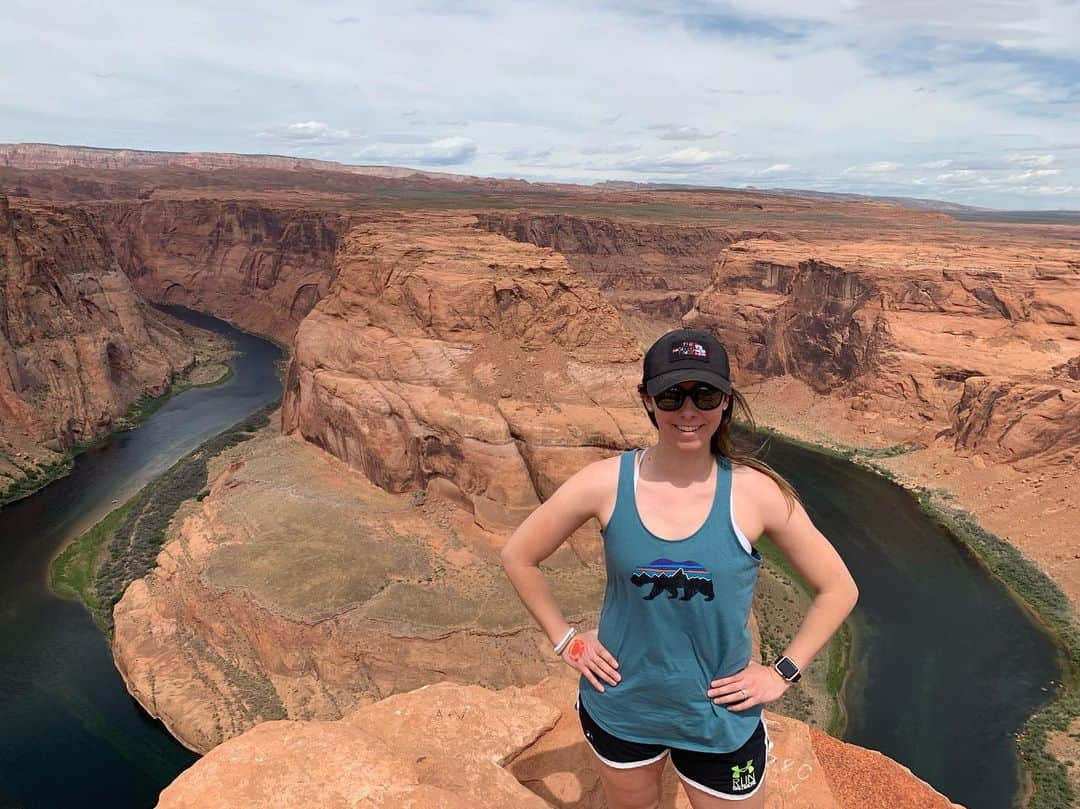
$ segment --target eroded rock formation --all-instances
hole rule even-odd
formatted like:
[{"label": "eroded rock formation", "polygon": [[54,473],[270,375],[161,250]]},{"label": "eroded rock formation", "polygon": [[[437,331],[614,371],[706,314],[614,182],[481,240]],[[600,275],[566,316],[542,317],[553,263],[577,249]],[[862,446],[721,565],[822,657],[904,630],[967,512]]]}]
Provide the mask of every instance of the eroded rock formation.
[{"label": "eroded rock formation", "polygon": [[338,213],[247,201],[209,200],[171,200],[136,204],[124,203],[95,207],[94,212],[109,235],[119,263],[140,292],[151,301],[180,304],[208,312],[244,328],[290,342],[299,323],[325,293],[333,278],[333,258],[346,220]]},{"label": "eroded rock formation", "polygon": [[733,346],[741,379],[750,380],[786,374],[800,379],[822,394],[840,394],[858,411],[872,410],[909,424],[910,439],[931,442],[939,435],[953,436],[958,450],[987,452],[996,460],[1018,459],[1034,454],[1056,453],[1077,443],[1076,410],[1080,386],[1057,368],[1066,368],[1080,352],[1080,276],[1071,265],[1075,253],[1065,248],[1042,247],[1038,254],[992,255],[974,245],[922,245],[917,252],[899,242],[782,242],[749,239],[730,248],[717,261],[711,283],[685,321],[724,334]]},{"label": "eroded rock formation", "polygon": [[480,524],[497,529],[515,525],[575,469],[610,452],[645,440],[651,429],[633,392],[633,380],[640,375],[640,349],[613,309],[573,273],[561,255],[477,230],[473,217],[423,215],[357,225],[346,236],[337,257],[335,284],[298,329],[283,407],[283,425],[359,469],[380,486],[395,492],[431,488],[452,496],[470,510]]},{"label": "eroded rock formation", "polygon": [[680,225],[601,218],[587,215],[549,214],[524,211],[515,213],[478,213],[478,227],[522,242],[552,249],[562,254],[590,285],[597,287],[603,296],[619,308],[670,321],[677,320],[691,308],[698,293],[707,285],[716,256],[727,246],[751,234],[731,228],[699,225]]},{"label": "eroded rock formation", "polygon": [[146,304],[122,270],[106,235],[87,212],[21,200],[11,202],[0,194],[0,493],[38,464],[46,464],[75,443],[97,437],[112,428],[115,419],[141,394],[164,394],[173,375],[192,366],[196,354],[188,334],[194,331]]}]

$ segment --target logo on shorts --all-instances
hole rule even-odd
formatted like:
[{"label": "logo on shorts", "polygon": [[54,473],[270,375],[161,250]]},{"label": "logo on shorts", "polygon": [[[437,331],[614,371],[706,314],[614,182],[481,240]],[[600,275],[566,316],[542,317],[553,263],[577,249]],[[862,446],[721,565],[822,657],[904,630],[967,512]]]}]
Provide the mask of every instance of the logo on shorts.
[{"label": "logo on shorts", "polygon": [[752,759],[747,761],[745,767],[740,767],[737,765],[732,766],[732,789],[738,791],[749,789],[756,785],[756,777]]}]

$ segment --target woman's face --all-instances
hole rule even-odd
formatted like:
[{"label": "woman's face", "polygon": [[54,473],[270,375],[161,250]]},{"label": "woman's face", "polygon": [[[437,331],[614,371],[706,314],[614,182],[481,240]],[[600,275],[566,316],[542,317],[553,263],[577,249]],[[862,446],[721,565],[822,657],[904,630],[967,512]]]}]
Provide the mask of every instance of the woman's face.
[{"label": "woman's face", "polygon": [[[681,449],[694,450],[703,446],[708,447],[712,436],[720,424],[724,413],[729,404],[730,396],[724,396],[722,404],[711,410],[699,410],[695,405],[691,396],[687,396],[678,410],[666,411],[656,407],[653,397],[642,395],[645,406],[655,417],[661,441],[665,441]],[[688,391],[704,383],[691,380],[677,384],[679,388]]]}]

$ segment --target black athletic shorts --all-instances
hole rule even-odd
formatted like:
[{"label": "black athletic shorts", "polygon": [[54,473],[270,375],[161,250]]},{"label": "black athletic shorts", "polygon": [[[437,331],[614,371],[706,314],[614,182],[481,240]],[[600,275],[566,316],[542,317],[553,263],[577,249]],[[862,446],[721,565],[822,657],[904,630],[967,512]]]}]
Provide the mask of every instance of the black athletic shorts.
[{"label": "black athletic shorts", "polygon": [[620,769],[629,769],[653,763],[670,754],[672,765],[682,781],[708,794],[721,798],[737,800],[747,798],[754,794],[763,782],[770,743],[764,718],[746,743],[735,751],[724,753],[708,753],[624,740],[608,733],[595,722],[578,699],[577,708],[586,740],[597,757],[606,765]]}]

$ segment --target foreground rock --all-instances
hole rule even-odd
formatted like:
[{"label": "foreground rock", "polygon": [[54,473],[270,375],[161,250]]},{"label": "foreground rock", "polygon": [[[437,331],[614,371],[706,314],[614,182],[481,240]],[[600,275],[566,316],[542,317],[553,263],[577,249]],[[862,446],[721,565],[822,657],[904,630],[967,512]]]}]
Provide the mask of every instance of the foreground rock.
[{"label": "foreground rock", "polygon": [[[527,689],[512,688],[494,692],[479,687],[440,683],[362,707],[336,722],[267,722],[214,749],[161,793],[158,809],[261,807],[289,809],[340,807],[442,809],[541,809],[552,806],[579,809],[599,809],[606,805],[572,707],[575,683],[564,673]],[[836,741],[792,719],[766,714],[774,744],[764,788],[768,809],[864,809],[912,807],[948,809],[955,806],[904,768],[877,753]],[[686,809],[689,805],[669,767],[665,779],[665,805]]]},{"label": "foreground rock", "polygon": [[[115,609],[114,659],[133,696],[187,746],[201,753],[265,720],[284,718],[334,721],[362,704],[444,679],[497,687],[534,683],[561,666],[507,581],[497,557],[501,539],[478,528],[469,513],[434,495],[421,499],[387,493],[317,448],[270,430],[228,451],[212,464],[210,494],[181,511],[150,575],[131,584]],[[597,563],[598,535],[583,528],[546,563],[556,595],[568,616],[579,621],[593,615],[602,597],[603,570]]]}]

